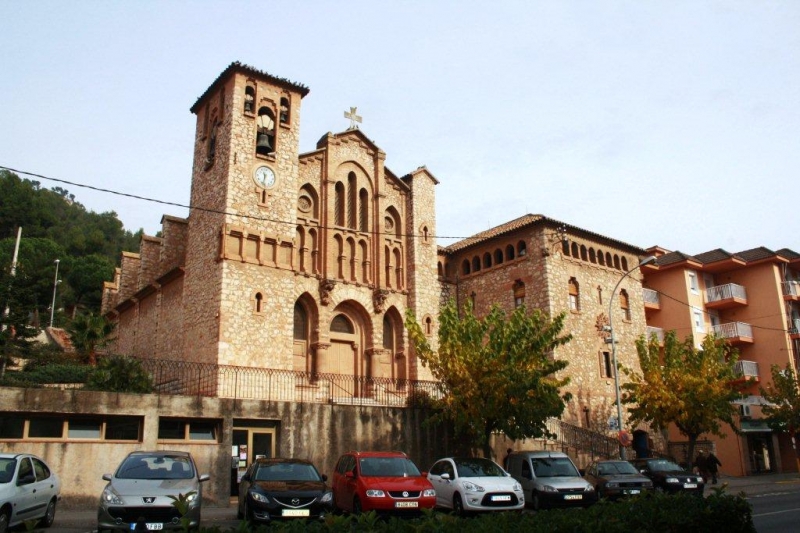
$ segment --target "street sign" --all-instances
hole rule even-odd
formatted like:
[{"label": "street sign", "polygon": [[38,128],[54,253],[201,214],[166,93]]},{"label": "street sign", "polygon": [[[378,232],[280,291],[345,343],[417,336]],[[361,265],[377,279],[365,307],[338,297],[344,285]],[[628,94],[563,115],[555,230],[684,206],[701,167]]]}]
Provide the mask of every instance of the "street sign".
[{"label": "street sign", "polygon": [[609,431],[615,431],[619,430],[619,426],[618,419],[616,416],[610,416],[607,422]]}]

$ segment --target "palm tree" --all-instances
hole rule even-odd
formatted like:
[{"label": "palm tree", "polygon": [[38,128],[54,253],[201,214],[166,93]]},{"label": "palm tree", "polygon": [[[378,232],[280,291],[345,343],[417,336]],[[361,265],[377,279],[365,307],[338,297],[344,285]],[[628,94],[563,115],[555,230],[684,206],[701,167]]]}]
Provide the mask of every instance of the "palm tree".
[{"label": "palm tree", "polygon": [[91,313],[79,315],[68,325],[67,330],[71,337],[72,344],[78,353],[85,357],[90,365],[95,366],[97,362],[97,349],[106,346],[112,339],[110,337],[115,331],[116,327],[116,323],[108,320],[104,317]]}]

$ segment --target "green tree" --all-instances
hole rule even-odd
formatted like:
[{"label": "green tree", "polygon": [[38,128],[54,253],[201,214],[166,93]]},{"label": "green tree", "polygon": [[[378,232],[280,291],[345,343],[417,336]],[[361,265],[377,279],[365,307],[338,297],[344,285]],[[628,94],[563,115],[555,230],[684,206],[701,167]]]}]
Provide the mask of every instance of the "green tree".
[{"label": "green tree", "polygon": [[567,362],[552,359],[550,355],[555,348],[569,342],[571,335],[562,335],[564,314],[552,319],[537,309],[528,314],[522,305],[508,317],[497,305],[482,319],[475,317],[470,304],[465,305],[461,318],[455,305],[452,301],[440,311],[437,351],[431,347],[426,336],[410,310],[406,314],[405,324],[417,355],[445,389],[441,414],[433,417],[451,421],[457,433],[465,439],[473,449],[482,449],[485,457],[491,457],[490,437],[493,432],[503,432],[512,439],[533,438],[548,434],[545,423],[548,418],[561,416],[570,395],[559,390],[568,384],[568,378],[559,379],[555,374],[567,366]]},{"label": "green tree", "polygon": [[98,254],[91,254],[86,256],[75,258],[71,260],[65,276],[74,296],[74,306],[92,309],[99,309],[101,302],[103,282],[113,278],[114,270],[114,263],[105,256]]},{"label": "green tree", "polygon": [[791,364],[787,363],[785,368],[781,369],[778,365],[771,365],[771,382],[764,387],[760,387],[761,395],[769,404],[762,407],[762,412],[768,425],[777,432],[787,432],[791,438],[795,452],[795,456],[798,467],[800,471],[800,452],[797,447],[797,435],[800,430],[800,383],[798,383],[797,375]]},{"label": "green tree", "polygon": [[116,392],[149,393],[154,389],[151,376],[146,372],[139,361],[131,357],[117,356],[103,358],[89,375],[86,385],[86,389],[99,391]]},{"label": "green tree", "polygon": [[69,323],[66,329],[70,335],[72,344],[75,349],[89,364],[93,366],[97,364],[97,350],[107,345],[111,339],[111,335],[115,332],[116,324],[99,315],[90,313],[79,315]]},{"label": "green tree", "polygon": [[700,349],[695,348],[692,337],[680,342],[673,330],[665,334],[663,350],[654,335],[648,340],[642,337],[636,342],[641,373],[622,367],[629,381],[621,386],[625,392],[622,403],[629,405],[630,423],[648,422],[656,429],[665,429],[672,423],[688,440],[688,459],[693,458],[696,442],[701,434],[710,433],[723,438],[721,422],[738,431],[735,421],[736,409],[733,401],[741,397],[734,383],[737,377],[734,369],[739,355],[725,340],[710,335],[705,338]]}]

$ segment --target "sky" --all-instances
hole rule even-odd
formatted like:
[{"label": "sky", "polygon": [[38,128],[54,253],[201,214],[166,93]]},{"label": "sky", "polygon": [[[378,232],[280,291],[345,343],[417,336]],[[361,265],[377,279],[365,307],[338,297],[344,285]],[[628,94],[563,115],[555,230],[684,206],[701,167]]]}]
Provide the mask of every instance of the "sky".
[{"label": "sky", "polygon": [[[345,131],[351,123],[342,115],[354,105],[363,119],[359,128],[387,154],[386,166],[399,176],[425,165],[441,183],[436,187],[438,244],[445,245],[529,213],[539,214],[643,248],[654,246],[695,254],[718,248],[734,253],[756,247],[800,249],[800,1],[704,1],[572,1],[357,1],[15,1],[3,0],[0,11],[0,166],[164,202],[189,204],[195,119],[188,109],[230,62],[237,61],[311,88],[301,107],[301,152],[312,151],[322,134]],[[156,234],[162,215],[187,216],[188,210],[36,178],[44,187],[66,187],[88,210],[116,212],[128,230]]]}]

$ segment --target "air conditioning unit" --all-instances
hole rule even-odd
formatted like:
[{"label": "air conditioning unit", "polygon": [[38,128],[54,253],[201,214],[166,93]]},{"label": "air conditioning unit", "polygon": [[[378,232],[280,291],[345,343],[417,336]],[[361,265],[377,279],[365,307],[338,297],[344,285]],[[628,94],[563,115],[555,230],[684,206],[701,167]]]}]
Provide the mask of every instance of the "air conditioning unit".
[{"label": "air conditioning unit", "polygon": [[740,408],[740,416],[743,418],[750,418],[751,416],[751,406],[747,404],[743,404],[739,406]]}]

